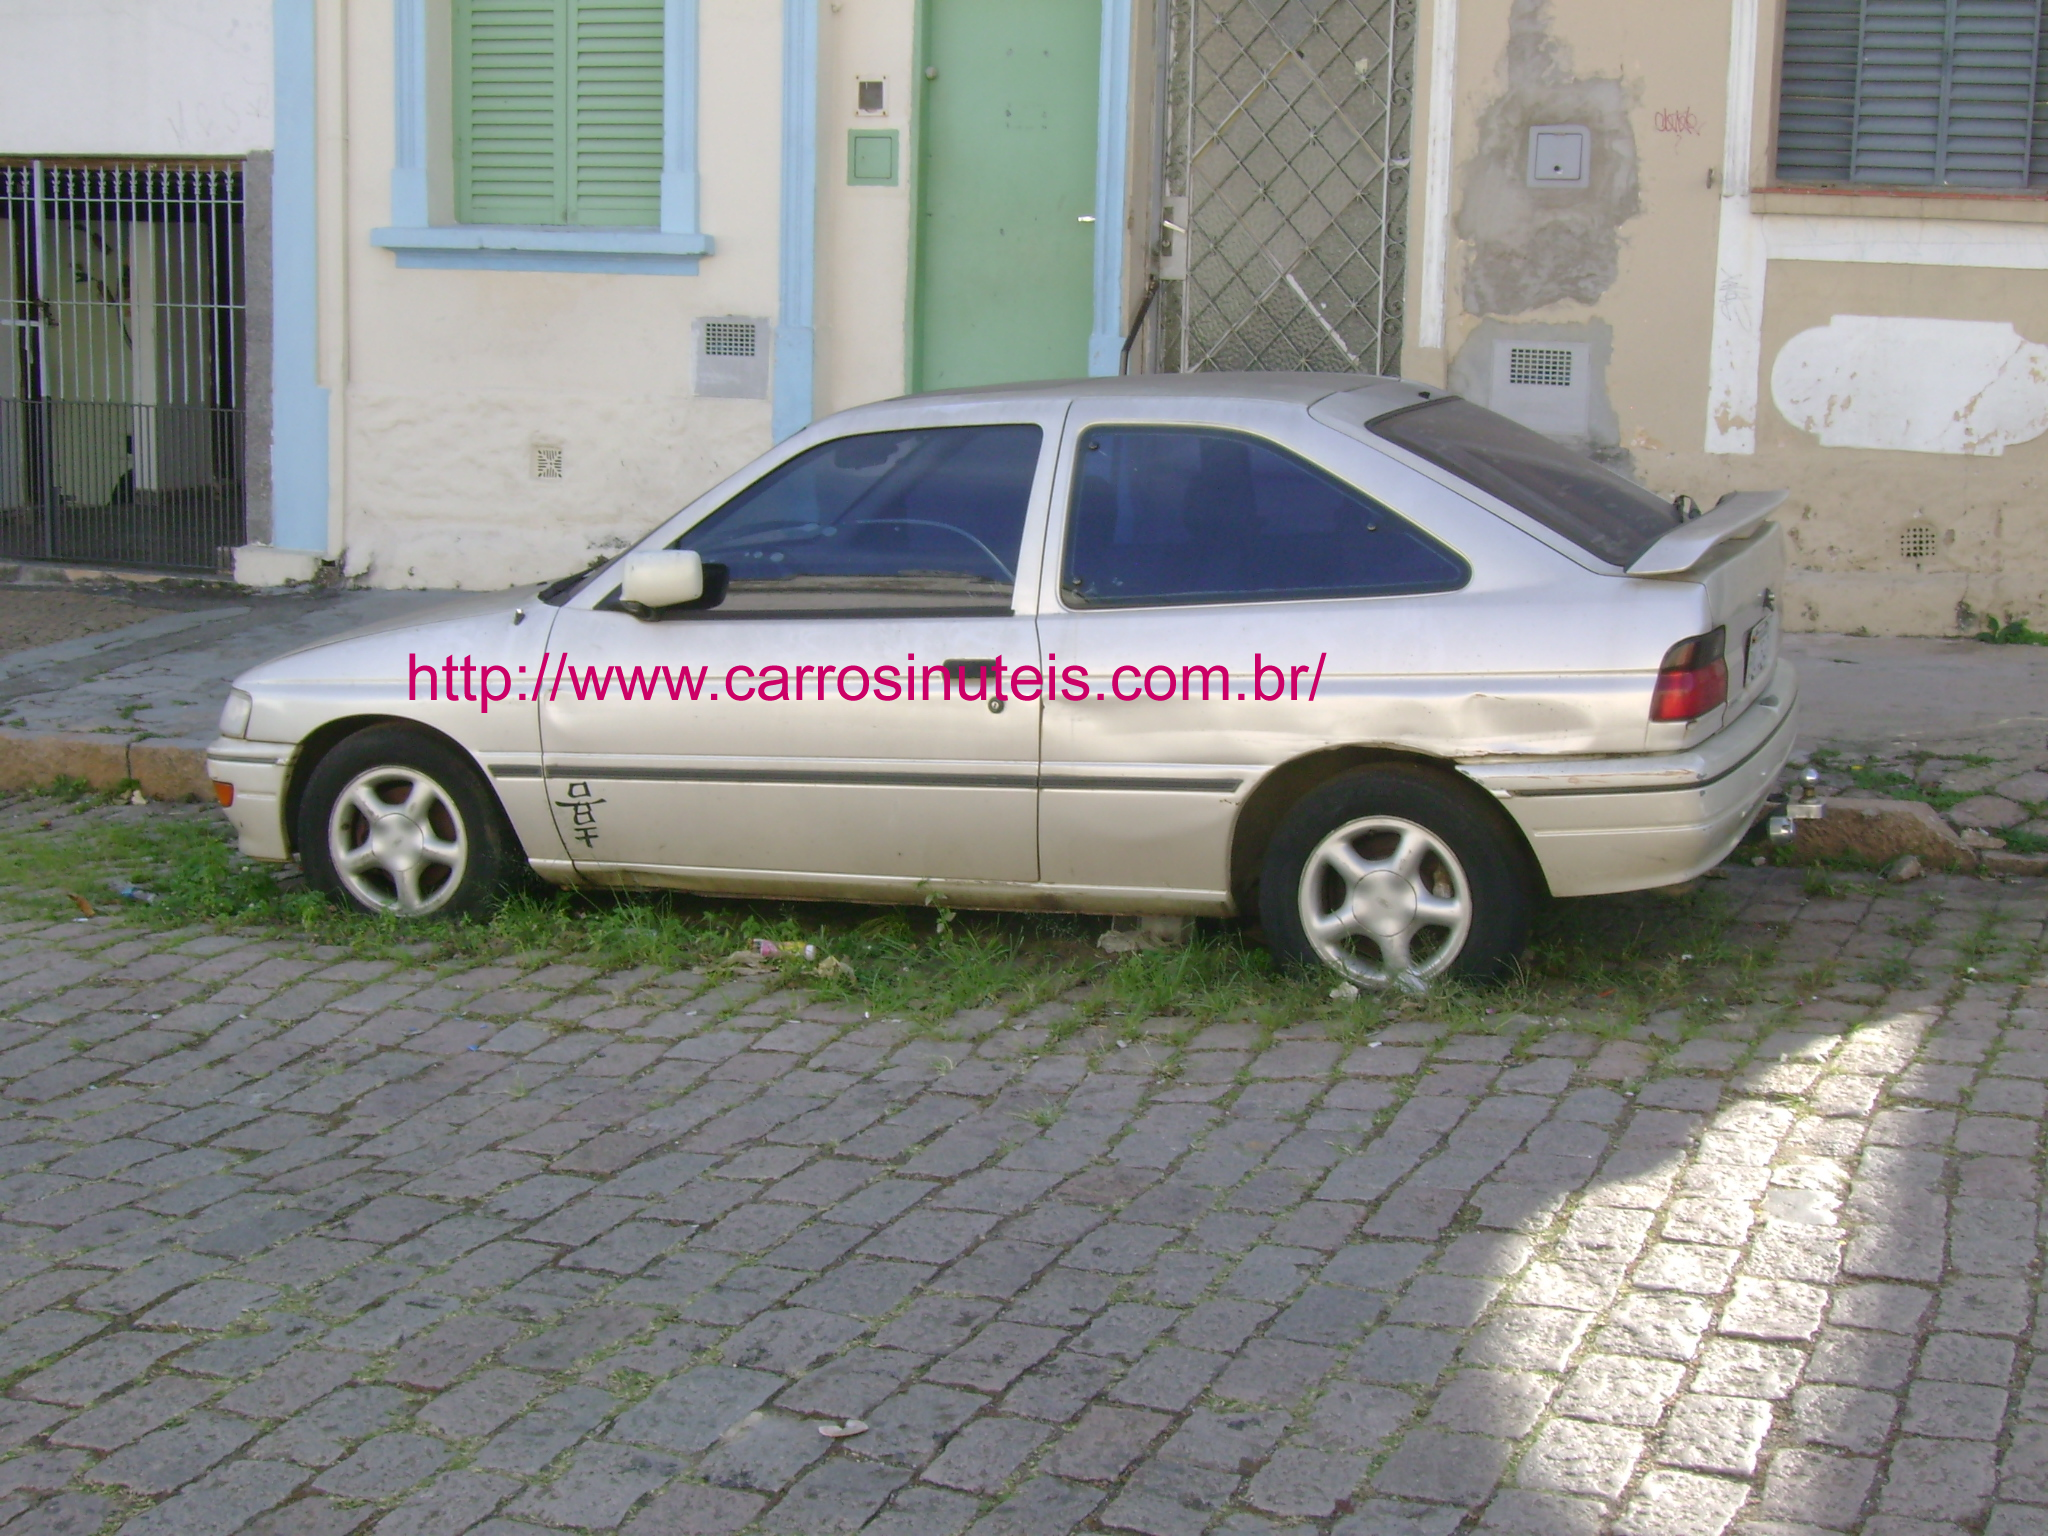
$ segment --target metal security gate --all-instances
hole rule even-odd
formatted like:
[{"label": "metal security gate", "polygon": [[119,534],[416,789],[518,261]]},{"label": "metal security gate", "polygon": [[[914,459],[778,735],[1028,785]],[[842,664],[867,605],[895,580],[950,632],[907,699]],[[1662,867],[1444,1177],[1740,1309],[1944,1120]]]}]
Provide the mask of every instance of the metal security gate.
[{"label": "metal security gate", "polygon": [[212,572],[245,531],[243,182],[240,166],[216,164],[56,164],[0,160],[0,557],[63,560]]},{"label": "metal security gate", "polygon": [[1165,167],[1166,218],[1186,231],[1162,275],[1158,361],[1163,370],[1313,370],[1397,373],[1400,365],[1416,0],[1171,0]]}]

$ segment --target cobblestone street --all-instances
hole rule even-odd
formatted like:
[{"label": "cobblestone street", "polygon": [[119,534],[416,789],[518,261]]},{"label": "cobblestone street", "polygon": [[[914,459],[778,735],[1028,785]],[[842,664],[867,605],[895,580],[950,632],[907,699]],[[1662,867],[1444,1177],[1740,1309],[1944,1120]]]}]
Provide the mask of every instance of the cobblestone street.
[{"label": "cobblestone street", "polygon": [[[0,1516],[6,1536],[505,1535],[555,1529],[682,1535],[1050,1536],[1075,1530],[1441,1536],[1456,1530],[1677,1536],[2048,1532],[2048,1364],[2037,1370],[2038,1172],[2048,1055],[2043,883],[1940,878],[1901,888],[1850,875],[1809,900],[1799,871],[1741,869],[1722,884],[1750,941],[1785,935],[1766,973],[1788,999],[1606,1039],[1521,1019],[1490,1035],[1410,1023],[1345,1047],[1322,1030],[1213,1024],[1177,1045],[1047,1029],[1055,1015],[963,1015],[938,1039],[741,982],[547,964],[409,970],[273,938],[141,929],[101,919],[0,930],[0,1372]],[[853,1416],[867,1431],[831,1440],[818,1427]]]}]

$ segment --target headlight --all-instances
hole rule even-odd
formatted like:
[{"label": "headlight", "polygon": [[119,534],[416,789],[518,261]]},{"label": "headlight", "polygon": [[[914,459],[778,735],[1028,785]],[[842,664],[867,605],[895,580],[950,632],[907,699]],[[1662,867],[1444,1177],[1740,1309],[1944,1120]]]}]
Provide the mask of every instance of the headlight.
[{"label": "headlight", "polygon": [[253,705],[252,696],[242,690],[236,689],[231,691],[221,713],[218,730],[222,736],[233,738],[245,738],[251,717]]}]

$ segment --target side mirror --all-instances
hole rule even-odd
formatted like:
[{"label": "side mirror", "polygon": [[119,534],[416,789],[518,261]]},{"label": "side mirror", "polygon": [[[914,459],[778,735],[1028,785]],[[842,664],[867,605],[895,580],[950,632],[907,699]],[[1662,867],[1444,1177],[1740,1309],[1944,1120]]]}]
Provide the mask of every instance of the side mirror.
[{"label": "side mirror", "polygon": [[661,550],[634,554],[624,564],[620,600],[623,605],[653,610],[694,602],[703,597],[705,585],[703,561],[697,552],[685,550]]}]

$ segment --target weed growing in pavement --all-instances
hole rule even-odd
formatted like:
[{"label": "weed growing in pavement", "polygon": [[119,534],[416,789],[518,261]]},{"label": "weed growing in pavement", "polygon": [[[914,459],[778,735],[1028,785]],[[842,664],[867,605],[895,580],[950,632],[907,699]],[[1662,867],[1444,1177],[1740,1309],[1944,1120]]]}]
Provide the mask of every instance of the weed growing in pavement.
[{"label": "weed growing in pavement", "polygon": [[[1526,1031],[1539,1019],[1602,1035],[1626,1033],[1660,1011],[1721,1007],[1754,999],[1769,935],[1757,929],[1739,943],[1713,883],[1686,897],[1629,896],[1551,903],[1539,913],[1529,951],[1513,976],[1496,986],[1440,985],[1423,998],[1385,991],[1332,997],[1334,977],[1285,972],[1245,928],[1205,919],[1184,946],[1111,957],[1093,943],[1103,920],[1060,915],[953,912],[946,909],[710,900],[660,893],[525,892],[511,898],[487,921],[410,924],[344,912],[309,890],[290,872],[240,858],[217,817],[200,807],[130,806],[88,790],[72,800],[43,797],[0,802],[0,904],[22,918],[76,916],[65,890],[86,893],[94,906],[155,927],[207,926],[299,938],[359,955],[427,965],[560,958],[602,969],[695,969],[718,981],[749,973],[935,1036],[962,1010],[993,1007],[1014,1015],[1060,1000],[1040,1021],[1054,1040],[1102,1025],[1114,1036],[1181,1045],[1200,1021],[1225,1018],[1257,1025],[1265,1033],[1311,1021],[1353,1042],[1389,1025],[1418,1020],[1476,1032]],[[109,884],[134,884],[155,895],[148,906],[106,895]],[[757,940],[773,940],[777,954],[759,956]]]},{"label": "weed growing in pavement", "polygon": [[2033,629],[2025,618],[2008,617],[2002,625],[1996,620],[1986,617],[1986,628],[1975,637],[1985,643],[2006,645],[2019,644],[2048,646],[2048,634]]}]

